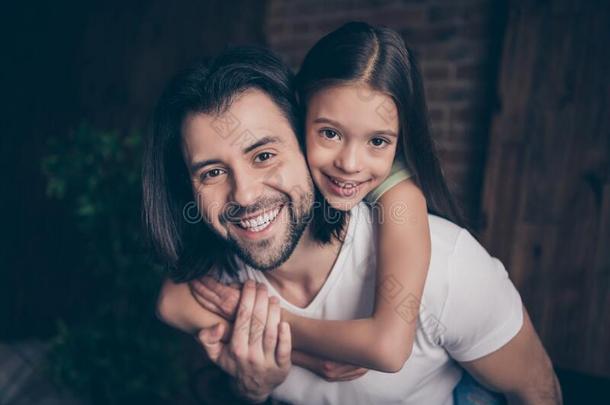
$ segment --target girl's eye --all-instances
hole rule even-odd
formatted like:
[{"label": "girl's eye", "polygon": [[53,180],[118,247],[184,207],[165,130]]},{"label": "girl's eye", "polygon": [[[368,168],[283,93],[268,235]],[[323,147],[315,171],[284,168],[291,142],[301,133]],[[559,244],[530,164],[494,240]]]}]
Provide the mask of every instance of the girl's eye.
[{"label": "girl's eye", "polygon": [[224,170],[216,168],[208,171],[202,174],[201,179],[202,180],[212,180],[217,177],[223,174]]},{"label": "girl's eye", "polygon": [[275,156],[273,153],[267,152],[263,152],[259,154],[254,159],[257,163],[266,161],[270,159]]},{"label": "girl's eye", "polygon": [[331,140],[338,138],[338,135],[339,136],[337,132],[331,129],[322,129],[320,132],[324,138]]},{"label": "girl's eye", "polygon": [[386,140],[385,139],[376,137],[376,138],[371,139],[371,144],[375,147],[380,148],[385,146],[390,143]]}]

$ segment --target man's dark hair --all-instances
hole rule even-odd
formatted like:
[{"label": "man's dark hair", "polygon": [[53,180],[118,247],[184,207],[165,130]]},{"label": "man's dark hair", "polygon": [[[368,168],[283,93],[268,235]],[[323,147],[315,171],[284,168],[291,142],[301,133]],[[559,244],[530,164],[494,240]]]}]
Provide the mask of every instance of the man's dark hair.
[{"label": "man's dark hair", "polygon": [[[282,112],[290,124],[303,149],[302,122],[295,96],[293,74],[287,66],[270,51],[263,48],[249,46],[228,49],[206,65],[198,64],[175,77],[164,91],[155,109],[153,130],[146,142],[144,153],[142,175],[143,209],[143,222],[150,241],[161,261],[169,268],[171,277],[176,281],[186,281],[207,274],[215,265],[232,276],[236,273],[233,252],[229,251],[226,242],[216,235],[199,216],[193,222],[186,219],[185,211],[194,206],[194,198],[188,170],[181,151],[182,143],[181,129],[184,119],[191,113],[201,113],[219,116],[226,112],[236,98],[246,90],[257,89],[268,95]],[[314,237],[323,244],[329,242],[333,235],[340,235],[344,223],[342,215],[331,214],[337,220],[325,222],[326,215],[318,215],[314,213],[312,227]],[[322,210],[325,214],[330,209],[326,203],[316,201],[316,211]]]}]

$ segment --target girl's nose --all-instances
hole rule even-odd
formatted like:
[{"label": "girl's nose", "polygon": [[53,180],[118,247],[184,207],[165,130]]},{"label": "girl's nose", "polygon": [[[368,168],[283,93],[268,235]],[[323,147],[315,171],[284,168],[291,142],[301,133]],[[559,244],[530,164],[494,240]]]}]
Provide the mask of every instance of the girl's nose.
[{"label": "girl's nose", "polygon": [[343,171],[343,172],[352,174],[360,172],[362,169],[362,160],[359,155],[358,150],[356,144],[351,146],[346,146],[337,156],[334,163],[336,167]]}]

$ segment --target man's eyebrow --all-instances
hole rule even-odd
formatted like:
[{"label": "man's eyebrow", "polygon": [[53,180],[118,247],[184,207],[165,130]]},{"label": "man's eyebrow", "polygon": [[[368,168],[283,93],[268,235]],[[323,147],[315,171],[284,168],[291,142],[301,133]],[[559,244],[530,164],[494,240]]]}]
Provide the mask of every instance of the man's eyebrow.
[{"label": "man's eyebrow", "polygon": [[[315,119],[313,122],[316,123],[326,123],[334,126],[338,128],[342,129],[342,125],[338,122],[329,118],[324,117],[320,117]],[[394,137],[398,136],[395,131],[394,131],[390,129],[383,129],[381,130],[377,130],[372,132],[371,134],[374,135],[384,135],[382,134],[389,135]]]},{"label": "man's eyebrow", "polygon": [[243,153],[246,154],[254,150],[259,147],[272,143],[282,143],[282,141],[279,137],[275,136],[265,136],[259,139],[258,139],[253,143],[243,149]]},{"label": "man's eyebrow", "polygon": [[195,173],[201,169],[202,168],[208,165],[222,163],[220,160],[216,159],[206,159],[208,160],[203,160],[195,162],[190,165],[190,169],[191,173]]}]

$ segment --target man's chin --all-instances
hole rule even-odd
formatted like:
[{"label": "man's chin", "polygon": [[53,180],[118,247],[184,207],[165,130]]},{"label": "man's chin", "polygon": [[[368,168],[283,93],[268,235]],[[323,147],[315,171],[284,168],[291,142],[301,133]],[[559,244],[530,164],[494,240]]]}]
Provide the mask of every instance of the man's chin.
[{"label": "man's chin", "polygon": [[282,230],[277,229],[274,234],[264,239],[256,240],[241,238],[231,232],[228,239],[232,249],[243,262],[256,269],[262,271],[268,271],[277,268],[287,261],[296,247],[307,226],[307,222],[303,221],[297,222],[288,218]]}]

